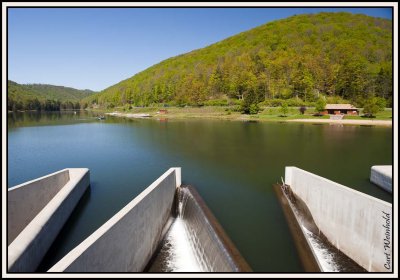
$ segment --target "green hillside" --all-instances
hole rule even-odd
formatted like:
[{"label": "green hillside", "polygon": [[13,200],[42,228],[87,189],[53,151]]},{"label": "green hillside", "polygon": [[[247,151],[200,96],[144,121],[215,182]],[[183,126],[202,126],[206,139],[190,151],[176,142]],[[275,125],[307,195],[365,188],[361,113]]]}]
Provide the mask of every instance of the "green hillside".
[{"label": "green hillside", "polygon": [[297,15],[286,19],[275,21],[236,35],[204,48],[170,58],[96,94],[84,99],[86,103],[99,105],[106,108],[128,104],[135,106],[147,106],[162,103],[168,103],[172,105],[185,105],[222,104],[240,99],[248,100],[252,103],[264,102],[266,104],[273,99],[289,99],[301,102],[312,102],[322,95],[332,97],[337,96],[361,106],[367,98],[374,96],[385,98],[391,106],[392,94],[392,21],[368,16],[345,13],[320,13],[314,14]]},{"label": "green hillside", "polygon": [[78,90],[73,88],[43,84],[19,84],[12,81],[8,81],[8,109],[11,110],[21,110],[19,109],[32,110],[42,109],[46,110],[69,109],[76,109],[80,107],[80,100],[95,93],[90,90]]}]

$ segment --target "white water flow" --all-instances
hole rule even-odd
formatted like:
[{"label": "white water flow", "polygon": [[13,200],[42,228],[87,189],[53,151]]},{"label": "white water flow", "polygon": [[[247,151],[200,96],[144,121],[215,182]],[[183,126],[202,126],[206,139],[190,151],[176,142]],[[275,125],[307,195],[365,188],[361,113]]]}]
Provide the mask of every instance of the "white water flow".
[{"label": "white water flow", "polygon": [[340,268],[335,261],[335,257],[330,250],[327,249],[324,245],[319,239],[319,238],[310,231],[303,225],[302,224],[302,228],[305,232],[315,253],[316,254],[320,264],[322,267],[324,272],[340,272]]},{"label": "white water flow", "polygon": [[167,271],[176,272],[200,272],[202,271],[196,259],[195,254],[192,248],[190,238],[184,222],[181,217],[177,217],[173,223],[166,237],[165,242],[165,248],[168,248],[168,255],[165,261],[166,269]]},{"label": "white water flow", "polygon": [[301,227],[315,254],[321,267],[324,272],[364,272],[364,269],[357,264],[343,253],[339,251],[339,249],[329,242],[314,222],[312,215],[303,201],[291,192],[288,186],[284,185],[282,189],[286,196],[293,211],[299,222]]},{"label": "white water flow", "polygon": [[[319,237],[310,230],[303,224],[301,224],[301,227],[306,234],[311,246],[319,261],[320,266],[321,265],[324,272],[340,272],[340,268],[335,260],[335,256],[320,239]],[[304,222],[305,217],[293,203],[289,200],[296,215],[299,217],[300,221]]]},{"label": "white water flow", "polygon": [[178,215],[175,219],[166,235],[162,249],[163,260],[161,269],[165,272],[200,272],[204,271],[197,260],[196,255],[197,255],[195,246],[193,246],[193,242],[191,235],[183,218],[184,207],[187,201],[186,196],[178,203]]},{"label": "white water flow", "polygon": [[193,195],[189,189],[183,188],[179,191],[179,197],[177,200],[177,216],[172,223],[161,244],[160,252],[158,252],[149,269],[150,272],[201,272],[232,271],[237,268],[232,264],[231,260],[225,248],[207,217],[198,201]]}]

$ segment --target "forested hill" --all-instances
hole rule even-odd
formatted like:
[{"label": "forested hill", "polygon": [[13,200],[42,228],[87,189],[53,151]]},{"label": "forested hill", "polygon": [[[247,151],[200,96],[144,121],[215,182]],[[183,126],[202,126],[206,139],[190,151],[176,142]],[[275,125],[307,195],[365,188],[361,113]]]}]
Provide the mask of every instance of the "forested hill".
[{"label": "forested hill", "polygon": [[254,102],[260,102],[278,98],[301,100],[305,102],[313,101],[320,96],[339,96],[361,106],[364,100],[372,96],[384,97],[391,105],[392,89],[392,21],[363,15],[346,13],[320,13],[298,15],[269,23],[236,35],[204,48],[168,59],[96,94],[84,100],[90,104],[96,104],[106,107],[120,106],[126,104],[145,106],[157,103],[168,103],[178,105],[201,105],[212,99],[243,99],[250,98]]},{"label": "forested hill", "polygon": [[[80,90],[68,87],[43,84],[19,84],[9,80],[8,83],[8,110],[28,109],[30,110],[39,109],[54,110],[54,107],[69,109],[75,108],[76,109],[80,107],[80,100],[95,93],[94,91],[88,90]],[[47,108],[45,107],[47,102]]]}]

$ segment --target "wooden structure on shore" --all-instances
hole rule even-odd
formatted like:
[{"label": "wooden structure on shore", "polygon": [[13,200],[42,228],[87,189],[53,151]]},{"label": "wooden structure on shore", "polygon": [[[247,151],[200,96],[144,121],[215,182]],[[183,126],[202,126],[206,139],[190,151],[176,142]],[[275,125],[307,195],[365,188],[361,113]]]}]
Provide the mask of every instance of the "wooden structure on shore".
[{"label": "wooden structure on shore", "polygon": [[327,104],[325,108],[325,111],[321,112],[324,114],[339,115],[339,114],[352,115],[357,115],[359,114],[359,110],[357,108],[350,104]]}]

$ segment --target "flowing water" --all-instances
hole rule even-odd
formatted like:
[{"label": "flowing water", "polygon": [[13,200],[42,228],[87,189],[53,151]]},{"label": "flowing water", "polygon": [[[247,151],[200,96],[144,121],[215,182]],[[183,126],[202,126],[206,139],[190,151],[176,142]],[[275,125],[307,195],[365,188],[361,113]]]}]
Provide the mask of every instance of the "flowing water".
[{"label": "flowing water", "polygon": [[187,229],[185,223],[181,217],[177,217],[173,222],[165,238],[162,242],[162,246],[151,266],[148,270],[148,272],[202,272],[204,271],[196,258],[196,251],[192,247],[191,238]]},{"label": "flowing water", "polygon": [[302,230],[318,260],[321,270],[325,272],[368,272],[333,245],[324,234],[323,234],[315,223],[312,214],[303,200],[291,191],[290,186],[282,185],[281,187],[283,191],[284,195],[287,199],[292,210]]},{"label": "flowing water", "polygon": [[30,180],[67,167],[86,167],[90,169],[91,187],[85,194],[42,263],[38,271],[45,271],[93,232],[154,181],[170,167],[182,167],[182,183],[194,185],[242,255],[256,272],[298,272],[303,270],[283,214],[272,187],[274,183],[282,181],[285,166],[295,166],[392,203],[392,196],[368,181],[372,165],[391,165],[393,156],[392,129],[385,127],[343,126],[293,123],[272,123],[208,120],[185,120],[161,121],[153,119],[145,120],[131,120],[109,117],[104,120],[97,120],[95,113],[79,112],[75,113],[28,113],[8,114],[8,187]]}]

